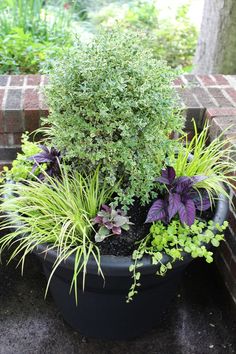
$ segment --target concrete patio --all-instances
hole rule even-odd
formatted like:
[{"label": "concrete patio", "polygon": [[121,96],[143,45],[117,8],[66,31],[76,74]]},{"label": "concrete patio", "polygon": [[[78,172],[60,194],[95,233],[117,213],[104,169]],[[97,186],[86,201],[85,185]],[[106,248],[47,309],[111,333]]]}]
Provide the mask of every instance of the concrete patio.
[{"label": "concrete patio", "polygon": [[0,354],[78,354],[156,354],[209,354],[236,353],[236,318],[231,305],[231,300],[216,270],[214,265],[207,265],[199,261],[192,263],[185,275],[179,292],[165,316],[160,327],[142,337],[132,341],[114,342],[106,342],[89,338],[85,338],[71,329],[63,320],[50,295],[44,301],[44,290],[46,282],[41,271],[41,267],[35,257],[31,255],[26,264],[24,278],[20,274],[20,269],[15,269],[16,263],[12,263],[8,267],[0,266]]}]

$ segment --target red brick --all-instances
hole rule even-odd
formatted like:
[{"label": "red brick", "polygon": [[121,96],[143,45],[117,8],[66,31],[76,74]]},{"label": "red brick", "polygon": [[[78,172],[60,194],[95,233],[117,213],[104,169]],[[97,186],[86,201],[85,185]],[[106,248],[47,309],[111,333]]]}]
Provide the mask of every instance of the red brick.
[{"label": "red brick", "polygon": [[6,86],[8,82],[9,76],[10,75],[0,75],[0,86]]},{"label": "red brick", "polygon": [[216,84],[209,75],[197,75],[198,79],[200,79],[200,82],[205,86],[216,86]]},{"label": "red brick", "polygon": [[230,96],[233,100],[234,101],[236,102],[236,90],[235,89],[230,87],[231,88],[225,88],[226,93]]},{"label": "red brick", "polygon": [[24,93],[23,102],[23,110],[27,111],[34,110],[39,110],[39,95],[37,87],[36,89],[26,89]]},{"label": "red brick", "polygon": [[5,109],[8,110],[21,110],[22,91],[22,90],[23,89],[8,89],[7,92],[7,96],[5,105]]},{"label": "red brick", "polygon": [[202,87],[194,87],[189,90],[197,97],[197,100],[201,103],[204,108],[215,107],[216,107],[216,105],[213,101],[212,98],[206,89]]},{"label": "red brick", "polygon": [[224,108],[222,107],[218,107],[220,108],[207,108],[206,114],[206,118],[213,118],[219,116],[232,116],[236,115],[236,108],[231,107],[233,108],[228,107]]},{"label": "red brick", "polygon": [[40,115],[39,110],[33,110],[31,111],[26,111],[25,114],[25,130],[29,132],[32,132],[38,128],[39,128],[40,124]]},{"label": "red brick", "polygon": [[179,96],[183,102],[187,107],[188,108],[193,108],[200,107],[199,103],[198,103],[189,89],[176,87],[176,90]]},{"label": "red brick", "polygon": [[212,77],[214,77],[214,81],[215,80],[217,85],[229,85],[229,83],[227,79],[222,75],[218,74],[216,74]]},{"label": "red brick", "polygon": [[0,136],[0,146],[7,146],[9,145],[8,140],[8,134],[4,133],[1,133]]},{"label": "red brick", "polygon": [[232,107],[232,103],[225,97],[222,90],[218,88],[208,88],[208,92],[214,97],[217,102],[219,106],[220,107]]},{"label": "red brick", "polygon": [[41,110],[40,113],[40,117],[48,117],[49,113],[49,110],[47,109],[43,109],[45,110]]},{"label": "red brick", "polygon": [[32,86],[39,86],[41,81],[41,75],[28,75],[27,78],[26,84]]},{"label": "red brick", "polygon": [[[173,81],[173,82],[175,86],[184,86],[184,83],[180,77],[176,79]],[[47,80],[46,85],[48,82],[48,77],[45,77],[44,82],[45,85],[45,78]]]},{"label": "red brick", "polygon": [[39,101],[40,107],[40,116],[43,117],[47,117],[49,113],[49,109],[47,105],[46,100],[43,94],[41,94],[40,97],[40,103]]},{"label": "red brick", "polygon": [[200,84],[195,75],[187,74],[188,75],[184,75],[184,77],[188,82],[189,83],[193,84],[194,85],[200,86]]},{"label": "red brick", "polygon": [[38,128],[39,126],[39,120],[40,116],[39,107],[39,97],[38,90],[36,89],[26,89],[24,95],[23,105],[25,121],[25,129],[30,132],[31,132]]},{"label": "red brick", "polygon": [[22,112],[19,110],[8,110],[4,112],[5,120],[5,131],[11,133],[16,133],[23,132],[24,130],[24,126],[22,116]]},{"label": "red brick", "polygon": [[23,86],[24,82],[25,75],[12,75],[10,79],[10,86]]},{"label": "red brick", "polygon": [[22,133],[14,133],[13,136],[13,144],[16,145],[20,145],[21,143],[21,141]]},{"label": "red brick", "polygon": [[[227,129],[226,133],[225,131],[225,136],[236,134],[236,116],[224,116],[222,117],[216,117],[212,119],[212,123],[210,129],[210,131],[214,129],[215,129],[215,137]],[[216,131],[217,129],[217,133]]]}]

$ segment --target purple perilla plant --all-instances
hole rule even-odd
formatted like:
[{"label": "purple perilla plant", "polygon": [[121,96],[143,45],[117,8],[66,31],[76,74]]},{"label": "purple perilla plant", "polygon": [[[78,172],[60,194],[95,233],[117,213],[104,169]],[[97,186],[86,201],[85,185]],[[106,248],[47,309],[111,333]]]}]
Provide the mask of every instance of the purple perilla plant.
[{"label": "purple perilla plant", "polygon": [[160,220],[167,224],[178,213],[181,222],[190,226],[195,222],[196,210],[205,211],[210,207],[210,201],[207,192],[204,190],[195,190],[193,186],[207,178],[207,176],[197,176],[189,177],[185,176],[176,178],[176,174],[173,167],[167,167],[162,173],[161,177],[157,178],[157,182],[165,184],[166,188],[166,193],[162,199],[158,199],[154,202],[149,211],[145,223],[148,223]]},{"label": "purple perilla plant", "polygon": [[102,205],[102,206],[101,210],[97,213],[97,216],[93,219],[93,223],[94,225],[98,225],[98,230],[95,235],[95,241],[97,242],[101,242],[106,238],[113,235],[120,235],[122,231],[122,229],[126,231],[128,231],[130,227],[133,223],[129,221],[129,216],[122,210],[113,208],[113,206]]},{"label": "purple perilla plant", "polygon": [[[36,170],[39,165],[42,164],[46,163],[47,167],[45,171],[49,176],[53,177],[57,177],[60,173],[60,169],[59,165],[61,160],[61,153],[57,149],[53,147],[49,148],[44,145],[39,145],[42,150],[42,151],[30,157],[29,156],[29,160],[35,161],[32,170],[32,174]],[[41,172],[38,176],[39,179],[43,180],[45,175]]]}]

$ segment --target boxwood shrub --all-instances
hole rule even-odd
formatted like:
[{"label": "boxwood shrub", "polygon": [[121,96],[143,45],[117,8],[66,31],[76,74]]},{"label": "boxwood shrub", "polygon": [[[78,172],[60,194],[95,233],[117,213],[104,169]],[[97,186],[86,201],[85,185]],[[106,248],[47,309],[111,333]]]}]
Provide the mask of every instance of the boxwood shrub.
[{"label": "boxwood shrub", "polygon": [[173,142],[169,137],[173,130],[180,131],[183,125],[183,118],[178,109],[172,86],[172,82],[176,74],[165,62],[155,59],[151,50],[144,47],[142,35],[116,30],[100,32],[89,44],[81,45],[66,55],[64,59],[56,64],[51,73],[50,82],[46,94],[50,110],[50,114],[45,123],[50,126],[48,132],[53,144],[66,153],[67,158],[75,168],[82,169],[88,173],[100,165],[103,177],[111,186],[121,180],[117,199],[125,205],[131,204],[136,196],[144,204],[148,202],[153,191],[154,179],[159,174],[169,150],[173,148]]}]

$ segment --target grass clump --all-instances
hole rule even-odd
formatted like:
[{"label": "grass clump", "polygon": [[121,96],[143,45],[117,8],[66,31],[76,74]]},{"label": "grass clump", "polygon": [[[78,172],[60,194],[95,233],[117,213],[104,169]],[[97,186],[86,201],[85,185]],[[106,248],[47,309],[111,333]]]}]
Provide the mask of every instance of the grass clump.
[{"label": "grass clump", "polygon": [[[192,176],[203,175],[208,177],[195,185],[197,189],[205,189],[213,204],[215,197],[223,194],[230,199],[228,191],[224,186],[233,187],[236,180],[235,173],[235,161],[234,157],[236,152],[235,148],[228,138],[225,138],[226,131],[222,132],[218,137],[209,142],[209,131],[210,125],[206,122],[201,132],[198,132],[195,120],[193,121],[195,134],[191,140],[189,141],[187,134],[180,139],[183,143],[178,148],[178,153],[170,158],[171,164],[175,169],[177,177],[184,176]],[[192,154],[192,158],[188,159],[190,154]]]},{"label": "grass clump", "polygon": [[104,183],[99,182],[99,168],[91,175],[84,177],[84,175],[78,172],[69,173],[68,169],[65,165],[61,165],[61,177],[59,180],[51,177],[44,172],[47,182],[38,180],[28,180],[26,184],[20,182],[12,183],[7,183],[1,187],[1,194],[7,194],[8,198],[2,198],[1,212],[10,216],[6,219],[2,215],[1,226],[1,230],[7,230],[8,234],[0,238],[0,254],[4,249],[14,245],[15,247],[11,254],[10,261],[19,254],[23,270],[24,262],[27,255],[37,248],[38,245],[44,244],[48,245],[47,250],[56,250],[57,254],[57,259],[53,266],[52,272],[49,281],[57,268],[62,262],[72,255],[75,257],[74,270],[71,286],[74,287],[76,298],[77,296],[77,276],[81,271],[83,275],[83,287],[85,283],[86,267],[89,257],[94,258],[100,272],[100,253],[98,248],[93,241],[91,236],[93,229],[92,220],[100,209],[102,205],[108,201],[113,193],[113,189]]}]

